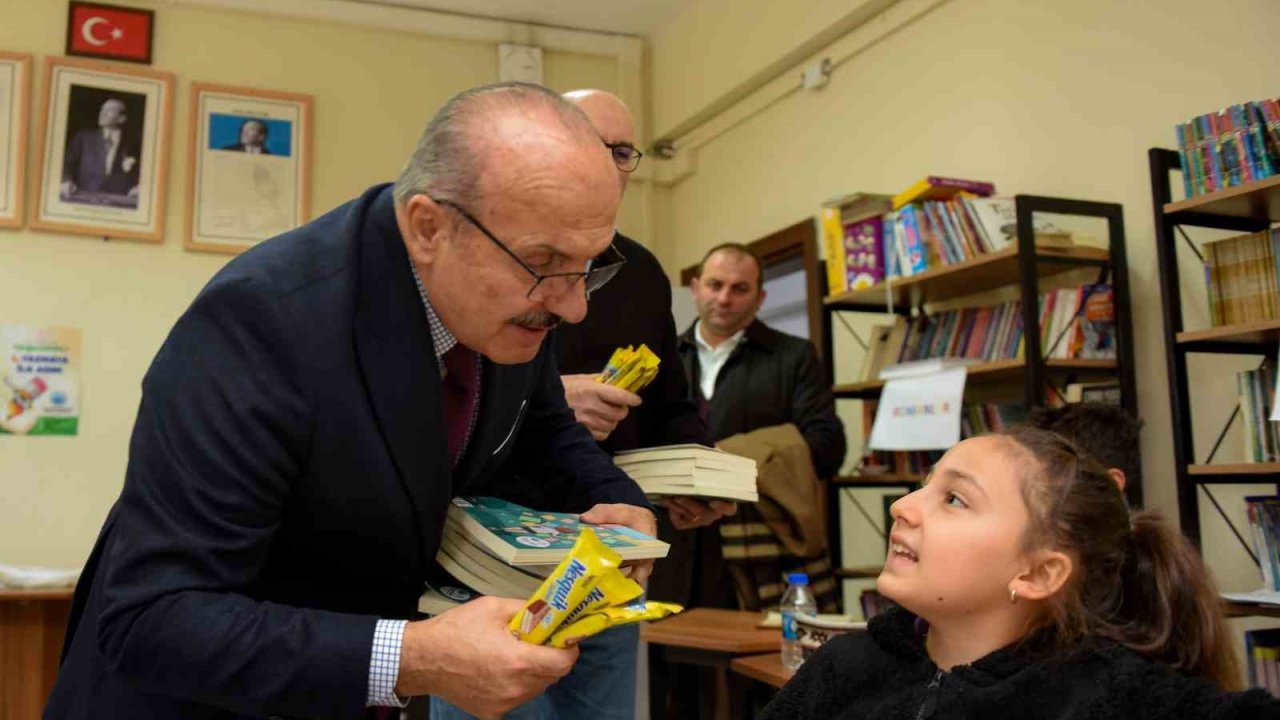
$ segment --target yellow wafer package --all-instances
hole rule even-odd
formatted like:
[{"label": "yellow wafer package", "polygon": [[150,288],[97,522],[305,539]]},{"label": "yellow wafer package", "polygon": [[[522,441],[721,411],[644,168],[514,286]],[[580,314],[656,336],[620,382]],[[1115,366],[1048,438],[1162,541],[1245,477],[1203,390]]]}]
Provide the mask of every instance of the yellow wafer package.
[{"label": "yellow wafer package", "polygon": [[542,645],[562,623],[572,610],[577,608],[602,578],[610,573],[617,573],[621,558],[617,553],[602,543],[592,529],[584,527],[570,552],[556,567],[522,609],[510,620],[509,627],[521,641]]},{"label": "yellow wafer package", "polygon": [[659,619],[682,611],[684,607],[674,604],[650,601],[646,602],[636,602],[620,607],[606,607],[584,614],[577,620],[566,624],[552,634],[547,643],[552,647],[563,648],[578,640],[595,635],[611,627]]},{"label": "yellow wafer package", "polygon": [[616,349],[597,380],[602,383],[622,388],[632,392],[639,392],[657,375],[660,359],[644,343],[637,348],[627,346]]},{"label": "yellow wafer package", "polygon": [[621,570],[612,570],[605,573],[579,604],[572,609],[562,621],[560,627],[570,624],[585,614],[604,608],[625,604],[634,600],[643,594],[643,588],[638,583],[622,574]]}]

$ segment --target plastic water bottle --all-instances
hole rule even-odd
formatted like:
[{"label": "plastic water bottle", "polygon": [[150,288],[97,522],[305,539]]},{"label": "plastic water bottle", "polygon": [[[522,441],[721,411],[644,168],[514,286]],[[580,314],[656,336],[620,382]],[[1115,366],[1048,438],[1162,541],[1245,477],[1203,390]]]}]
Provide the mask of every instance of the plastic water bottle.
[{"label": "plastic water bottle", "polygon": [[799,641],[795,620],[797,613],[813,616],[817,613],[816,600],[810,588],[807,573],[788,573],[786,579],[789,585],[780,602],[780,612],[782,620],[782,635],[781,658],[783,666],[790,670],[798,669],[804,661],[804,653]]}]

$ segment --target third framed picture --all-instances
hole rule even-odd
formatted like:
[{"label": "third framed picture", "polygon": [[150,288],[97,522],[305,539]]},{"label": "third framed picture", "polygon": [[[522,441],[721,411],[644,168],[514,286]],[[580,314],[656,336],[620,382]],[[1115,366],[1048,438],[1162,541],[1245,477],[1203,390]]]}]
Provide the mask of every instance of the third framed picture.
[{"label": "third framed picture", "polygon": [[186,248],[193,250],[238,254],[265,239],[303,224],[310,218],[310,168],[313,98],[307,95],[198,83],[192,83]]}]

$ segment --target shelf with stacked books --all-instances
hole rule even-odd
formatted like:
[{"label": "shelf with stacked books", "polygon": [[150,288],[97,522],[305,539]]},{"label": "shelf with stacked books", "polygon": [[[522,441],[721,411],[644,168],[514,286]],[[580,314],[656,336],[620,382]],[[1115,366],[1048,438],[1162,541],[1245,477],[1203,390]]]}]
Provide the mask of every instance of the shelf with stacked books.
[{"label": "shelf with stacked books", "polygon": [[[824,204],[818,226],[828,263],[819,274],[830,290],[820,304],[822,325],[820,353],[830,379],[835,377],[833,326],[842,313],[881,314],[886,324],[875,325],[856,380],[831,386],[837,399],[863,401],[864,426],[869,429],[884,382],[881,373],[889,366],[939,359],[967,366],[965,419],[972,423],[988,416],[999,425],[1007,408],[1017,408],[1024,417],[1029,408],[1067,400],[1074,390],[1102,393],[1136,415],[1132,328],[1122,206],[1118,204],[1028,195],[997,197],[990,183],[929,177],[891,201],[877,192],[847,195]],[[903,490],[919,483],[938,453],[901,452],[869,458],[892,474],[867,474],[837,478],[828,485],[833,567],[840,568],[840,493],[862,489]],[[1100,246],[1080,242],[1050,222],[1067,215],[1104,221],[1106,241]],[[875,578],[880,569],[845,568],[836,572],[844,579]],[[1130,502],[1141,505],[1141,481],[1129,484]],[[975,305],[961,307],[971,297]],[[1005,289],[1005,296],[988,294]]]},{"label": "shelf with stacked books", "polygon": [[1267,221],[1274,221],[1280,217],[1280,175],[1174,202],[1163,203],[1163,213],[1175,223],[1195,224],[1197,215],[1207,215]]},{"label": "shelf with stacked books", "polygon": [[1268,352],[1280,345],[1280,319],[1247,322],[1192,331],[1184,331],[1176,333],[1176,342],[1188,352],[1219,353],[1241,353],[1258,354],[1264,350]]},{"label": "shelf with stacked books", "polygon": [[[1002,250],[977,256],[955,264],[933,268],[911,276],[894,278],[887,283],[882,282],[867,288],[849,291],[826,297],[824,304],[834,309],[842,309],[853,306],[859,309],[877,306],[885,307],[891,298],[895,307],[906,308],[972,295],[975,288],[995,288],[1017,284],[1021,275],[1018,248],[1010,247]],[[1085,246],[1064,246],[1037,243],[1035,258],[1035,270],[1040,279],[1079,269],[1083,265],[1101,265],[1110,261],[1107,249]]]},{"label": "shelf with stacked books", "polygon": [[[1014,358],[967,366],[966,386],[1003,385],[1020,382],[1026,373],[1027,364],[1024,359]],[[1050,376],[1094,376],[1107,377],[1114,376],[1120,365],[1115,359],[1054,359],[1044,361],[1044,365]],[[837,398],[850,399],[873,399],[879,395],[885,380],[872,380],[863,382],[837,385],[833,386],[833,393]]]},{"label": "shelf with stacked books", "polygon": [[[1202,464],[1194,457],[1188,354],[1244,354],[1273,359],[1280,342],[1280,267],[1276,245],[1280,237],[1270,225],[1280,220],[1280,176],[1272,176],[1173,201],[1171,173],[1184,173],[1179,151],[1153,147],[1148,153],[1158,265],[1157,269],[1161,288],[1180,525],[1184,534],[1199,546],[1201,539],[1198,485],[1276,483],[1280,478],[1280,464],[1263,462],[1223,464]],[[1179,267],[1181,261],[1203,266],[1212,327],[1185,330],[1182,309],[1183,280]],[[1179,259],[1179,246],[1192,240],[1179,231],[1179,225],[1236,231],[1244,234],[1191,247],[1192,256]],[[1263,445],[1270,391],[1263,392],[1245,407],[1246,429],[1257,428]],[[1261,386],[1256,375],[1269,369],[1236,378],[1241,387]],[[1261,422],[1251,422],[1255,413]]]}]

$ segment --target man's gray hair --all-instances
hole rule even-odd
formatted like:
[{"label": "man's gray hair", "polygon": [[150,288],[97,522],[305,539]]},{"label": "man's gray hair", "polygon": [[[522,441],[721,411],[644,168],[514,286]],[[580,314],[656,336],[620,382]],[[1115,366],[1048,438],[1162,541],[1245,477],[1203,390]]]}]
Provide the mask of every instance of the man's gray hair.
[{"label": "man's gray hair", "polygon": [[438,199],[469,205],[476,201],[482,169],[483,149],[476,141],[481,136],[476,131],[484,119],[499,113],[517,113],[528,116],[551,114],[574,136],[599,137],[591,123],[577,107],[543,86],[518,82],[503,82],[470,89],[457,94],[444,104],[428,124],[413,154],[396,181],[394,191],[395,200],[401,204],[416,194],[426,194]]}]

